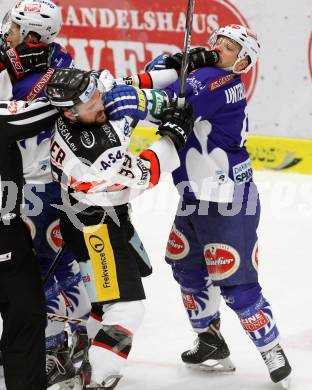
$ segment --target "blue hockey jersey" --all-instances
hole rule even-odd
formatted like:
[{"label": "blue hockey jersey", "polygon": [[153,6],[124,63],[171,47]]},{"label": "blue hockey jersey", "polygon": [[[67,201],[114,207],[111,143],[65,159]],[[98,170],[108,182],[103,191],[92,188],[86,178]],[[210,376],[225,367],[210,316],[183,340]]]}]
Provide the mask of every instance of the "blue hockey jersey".
[{"label": "blue hockey jersey", "polygon": [[[192,105],[195,122],[194,132],[190,135],[185,146],[180,153],[181,166],[173,174],[174,181],[181,195],[188,199],[198,199],[226,203],[234,201],[247,200],[248,195],[253,198],[258,196],[255,185],[250,186],[253,176],[250,158],[245,146],[246,139],[249,131],[245,88],[240,76],[220,68],[206,67],[192,72],[187,78],[186,87],[186,100]],[[165,89],[171,101],[178,93],[179,86],[178,81]]]}]

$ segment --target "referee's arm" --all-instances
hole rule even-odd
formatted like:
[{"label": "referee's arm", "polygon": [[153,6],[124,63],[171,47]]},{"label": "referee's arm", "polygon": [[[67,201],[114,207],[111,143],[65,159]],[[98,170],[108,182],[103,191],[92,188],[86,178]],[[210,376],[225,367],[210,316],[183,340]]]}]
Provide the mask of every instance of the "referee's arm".
[{"label": "referee's arm", "polygon": [[47,100],[44,99],[34,102],[28,105],[24,102],[19,101],[3,102],[0,101],[0,141],[2,146],[11,144],[16,141],[34,136],[41,132],[41,131],[54,125],[56,119],[59,115],[56,109],[53,108]]}]

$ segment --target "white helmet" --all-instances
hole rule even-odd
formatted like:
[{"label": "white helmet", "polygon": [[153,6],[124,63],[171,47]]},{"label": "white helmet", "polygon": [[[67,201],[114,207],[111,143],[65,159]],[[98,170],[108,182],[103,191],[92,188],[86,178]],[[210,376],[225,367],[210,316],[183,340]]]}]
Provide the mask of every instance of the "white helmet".
[{"label": "white helmet", "polygon": [[220,28],[214,33],[209,42],[213,45],[214,44],[213,40],[218,38],[218,36],[224,36],[229,38],[238,43],[241,47],[237,60],[233,66],[231,70],[233,70],[238,62],[248,56],[250,57],[250,63],[244,70],[240,71],[235,71],[235,73],[247,73],[256,63],[258,59],[260,52],[260,45],[258,41],[257,36],[253,31],[246,27],[240,25],[232,24]]},{"label": "white helmet", "polygon": [[20,26],[20,35],[25,38],[29,32],[34,32],[40,35],[40,42],[45,43],[52,43],[61,29],[61,13],[59,8],[51,0],[25,0],[19,1],[11,11],[11,20]]}]

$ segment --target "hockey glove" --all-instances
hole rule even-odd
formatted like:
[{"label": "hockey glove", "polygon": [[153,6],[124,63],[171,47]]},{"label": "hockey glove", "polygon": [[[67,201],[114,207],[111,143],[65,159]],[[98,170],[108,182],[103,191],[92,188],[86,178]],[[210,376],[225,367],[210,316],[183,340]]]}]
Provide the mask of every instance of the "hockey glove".
[{"label": "hockey glove", "polygon": [[107,114],[110,120],[119,120],[126,116],[128,116],[137,121],[145,119],[147,115],[148,110],[148,106],[146,96],[143,90],[127,85],[116,85],[108,92],[104,94],[104,106]]},{"label": "hockey glove", "polygon": [[172,106],[164,111],[162,118],[162,122],[158,129],[156,134],[160,134],[162,136],[168,136],[173,142],[175,146],[178,151],[185,145],[186,141],[192,130],[194,125],[194,119],[192,115],[192,109],[191,105],[187,104],[182,108],[177,108],[177,102],[175,101]]},{"label": "hockey glove", "polygon": [[29,73],[38,72],[42,72],[48,68],[49,58],[49,46],[45,44],[29,44],[21,43],[14,49],[12,48],[0,53],[0,72],[6,68],[8,72],[13,79],[18,79],[22,78],[25,74]]},{"label": "hockey glove", "polygon": [[[190,50],[189,57],[188,73],[189,73],[196,69],[204,67],[211,66],[215,65],[219,59],[219,54],[215,51],[209,51],[202,47],[197,47]],[[181,70],[183,54],[181,53],[177,53],[172,56],[167,57],[165,60],[165,64],[167,69],[172,68],[179,72]]]},{"label": "hockey glove", "polygon": [[167,69],[166,62],[167,57],[168,59],[168,55],[164,54],[163,54],[161,55],[160,55],[145,65],[144,71],[146,72],[155,71],[166,69]]}]

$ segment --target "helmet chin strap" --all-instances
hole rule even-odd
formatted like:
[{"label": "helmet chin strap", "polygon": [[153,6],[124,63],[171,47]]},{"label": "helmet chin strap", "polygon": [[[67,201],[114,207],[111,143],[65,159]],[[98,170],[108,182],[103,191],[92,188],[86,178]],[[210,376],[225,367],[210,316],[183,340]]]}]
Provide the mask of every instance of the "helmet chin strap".
[{"label": "helmet chin strap", "polygon": [[230,71],[235,74],[240,74],[244,73],[244,69],[240,71],[238,71],[234,70],[236,66],[236,65],[242,60],[238,58],[232,66],[223,68],[221,68],[227,71]]}]

